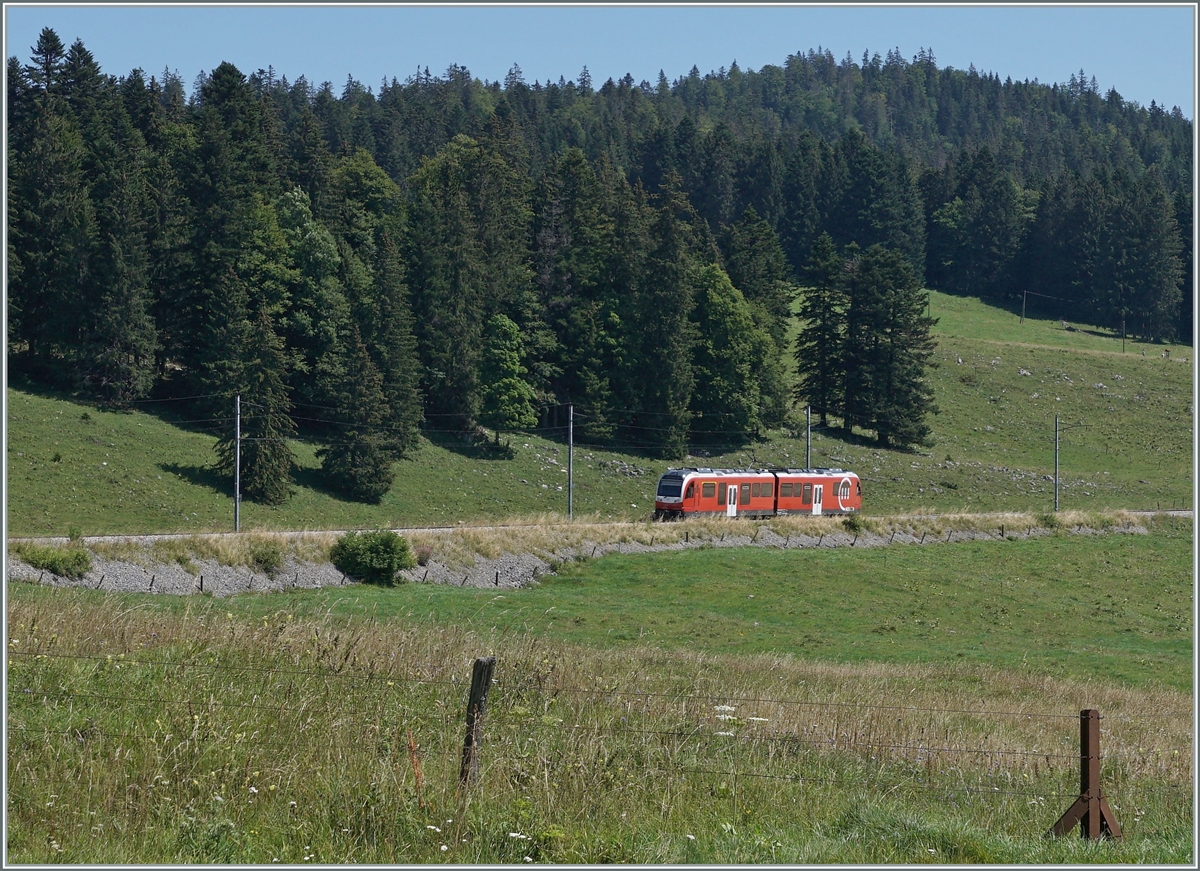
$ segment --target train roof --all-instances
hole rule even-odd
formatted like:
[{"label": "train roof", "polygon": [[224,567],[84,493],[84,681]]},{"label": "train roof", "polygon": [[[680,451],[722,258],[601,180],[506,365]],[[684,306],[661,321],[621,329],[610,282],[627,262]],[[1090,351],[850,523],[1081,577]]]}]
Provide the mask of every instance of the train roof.
[{"label": "train roof", "polygon": [[839,468],[788,468],[772,467],[760,469],[719,469],[703,467],[682,467],[678,468],[669,468],[663,475],[683,475],[689,473],[694,473],[718,476],[725,475],[773,474],[820,475],[856,475],[856,473]]}]

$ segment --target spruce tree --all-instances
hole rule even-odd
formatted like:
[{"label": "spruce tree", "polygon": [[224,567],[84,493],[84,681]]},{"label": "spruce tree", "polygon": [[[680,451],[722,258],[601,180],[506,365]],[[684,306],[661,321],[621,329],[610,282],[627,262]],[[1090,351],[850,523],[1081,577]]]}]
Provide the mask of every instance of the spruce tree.
[{"label": "spruce tree", "polygon": [[471,189],[477,180],[478,144],[462,135],[424,163],[411,181],[412,199],[406,255],[412,286],[418,348],[423,369],[422,388],[430,415],[436,415],[438,427],[465,426],[477,415],[479,398],[477,376],[484,318],[487,262],[475,226]]},{"label": "spruce tree", "polygon": [[9,276],[8,309],[11,324],[10,343],[24,341],[14,362],[68,388],[76,376],[70,367],[83,344],[86,326],[82,313],[87,310],[90,269],[96,243],[96,219],[85,176],[86,147],[73,118],[53,103],[39,110],[26,149],[9,168],[9,236],[19,244],[19,270]]},{"label": "spruce tree", "polygon": [[387,404],[383,390],[383,379],[371,358],[356,326],[352,326],[342,345],[341,377],[328,391],[329,399],[336,403],[334,415],[342,425],[334,431],[331,442],[317,451],[323,473],[330,488],[353,500],[378,503],[391,487],[394,479],[391,454],[387,448]]},{"label": "spruce tree", "polygon": [[838,252],[828,233],[823,233],[815,242],[808,262],[803,271],[803,287],[799,312],[801,326],[797,337],[795,354],[799,385],[797,389],[797,399],[813,408],[818,413],[822,427],[828,425],[830,415],[841,416],[844,409],[846,320],[848,303],[845,259]]},{"label": "spruce tree", "polygon": [[603,440],[612,434],[612,367],[619,340],[616,293],[607,261],[615,255],[615,224],[608,212],[610,194],[579,149],[569,149],[555,163],[552,171],[543,178],[538,195],[537,217],[534,225],[536,282],[542,314],[555,336],[548,369],[554,401],[573,404],[580,415],[580,429],[585,438]]},{"label": "spruce tree", "polygon": [[847,327],[845,346],[844,418],[846,430],[856,426],[874,430],[880,447],[903,447],[928,444],[931,430],[926,417],[937,412],[932,389],[924,375],[935,346],[930,330],[937,320],[927,317],[925,296],[904,253],[876,245],[849,259]]},{"label": "spruce tree", "polygon": [[[219,394],[222,404],[231,405],[235,396],[240,395],[242,412],[240,477],[242,494],[248,499],[268,505],[284,504],[292,493],[291,478],[295,459],[288,441],[295,433],[285,381],[287,360],[283,342],[276,333],[270,316],[264,309],[252,320],[245,316],[245,292],[232,277],[226,287],[231,317],[216,328],[218,343],[226,353],[205,367],[208,390]],[[219,471],[232,478],[235,464],[235,443],[233,427],[229,425],[216,446]],[[210,401],[209,406],[229,414],[231,409]]]},{"label": "spruce tree", "polygon": [[521,361],[522,347],[520,331],[516,324],[502,313],[490,317],[485,329],[480,375],[481,397],[480,422],[495,429],[495,439],[498,444],[501,431],[534,427],[537,423],[537,413],[534,403],[537,395],[524,378],[526,370]]},{"label": "spruce tree", "polygon": [[755,324],[751,307],[720,266],[712,265],[700,271],[695,280],[692,318],[695,343],[692,357],[695,386],[690,399],[693,431],[698,441],[713,443],[736,442],[758,432],[762,424],[760,374],[774,346],[769,335]]},{"label": "spruce tree", "polygon": [[687,435],[691,427],[690,402],[695,383],[692,361],[694,330],[690,317],[693,305],[694,258],[696,253],[695,215],[679,185],[679,176],[669,173],[648,229],[649,251],[633,299],[630,328],[637,338],[630,358],[636,368],[636,423],[646,435],[643,442],[666,458],[681,459],[687,454]]}]

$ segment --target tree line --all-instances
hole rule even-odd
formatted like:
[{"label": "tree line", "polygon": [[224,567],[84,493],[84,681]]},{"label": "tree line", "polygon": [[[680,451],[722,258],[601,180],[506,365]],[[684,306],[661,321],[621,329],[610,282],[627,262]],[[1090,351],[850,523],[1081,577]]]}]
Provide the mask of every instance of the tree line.
[{"label": "tree line", "polygon": [[[784,66],[634,84],[629,77],[594,89],[585,68],[576,81],[527,85],[515,65],[503,84],[479,82],[461,67],[382,83],[378,95],[350,79],[340,96],[260,70],[248,77],[227,62],[198,77],[189,97],[178,74],[106,76],[80,40],[68,48],[47,27],[26,63],[9,58],[8,351],[11,370],[125,407],[150,397],[188,397],[198,414],[221,420],[220,463],[232,471],[231,397],[243,397],[242,478],[247,496],[275,504],[289,495],[293,436],[315,437],[328,483],[350,498],[376,500],[390,487],[392,461],[412,454],[421,429],[502,431],[544,424],[562,403],[575,405],[582,440],[682,457],[692,445],[728,446],[788,421],[797,400],[895,446],[923,443],[934,407],[922,375],[931,349],[923,286],[1010,302],[1028,290],[1070,316],[1161,338],[1190,338],[1190,219],[1191,125],[1178,113],[1128,104],[1077,79],[1062,89],[937,68],[931,54],[835,64],[826,52],[792,56]],[[805,323],[794,347],[786,331],[797,300]],[[788,354],[797,355],[798,393],[786,377]]]}]

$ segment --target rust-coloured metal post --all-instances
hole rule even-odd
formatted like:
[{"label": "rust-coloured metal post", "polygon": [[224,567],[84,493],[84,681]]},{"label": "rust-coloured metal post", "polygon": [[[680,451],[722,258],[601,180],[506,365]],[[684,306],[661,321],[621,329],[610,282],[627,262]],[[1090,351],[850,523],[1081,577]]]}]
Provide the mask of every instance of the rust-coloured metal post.
[{"label": "rust-coloured metal post", "polygon": [[1054,825],[1049,834],[1056,837],[1063,835],[1078,823],[1082,837],[1094,840],[1106,836],[1116,839],[1122,838],[1121,831],[1100,789],[1099,712],[1093,709],[1086,709],[1080,712],[1080,795],[1073,804]]},{"label": "rust-coloured metal post", "polygon": [[466,717],[466,731],[459,777],[460,785],[465,786],[475,783],[479,777],[478,747],[482,737],[482,728],[487,698],[496,661],[495,655],[475,659]]}]

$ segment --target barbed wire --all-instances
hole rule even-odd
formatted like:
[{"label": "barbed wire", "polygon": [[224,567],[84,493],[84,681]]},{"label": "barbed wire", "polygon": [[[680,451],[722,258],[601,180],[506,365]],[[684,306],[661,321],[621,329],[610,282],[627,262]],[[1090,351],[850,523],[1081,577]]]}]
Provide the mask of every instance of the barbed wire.
[{"label": "barbed wire", "polygon": [[[1078,720],[1078,714],[1058,714],[1024,711],[1003,711],[847,702],[838,702],[735,695],[713,693],[688,695],[674,692],[551,686],[550,691],[555,694],[616,697],[638,700],[666,699],[674,703],[681,701],[713,702],[843,709],[858,709],[994,717]],[[78,654],[38,651],[10,651],[7,656],[27,659],[41,657],[59,659],[107,662],[110,658],[123,664],[133,664],[157,667],[179,667],[265,673],[298,676],[370,680],[397,680],[409,683],[449,686],[460,688],[467,686],[467,682],[453,678],[446,680],[398,675],[389,672],[367,673],[356,671],[334,671],[319,669],[289,669],[272,667],[135,658],[129,651],[112,653]],[[1192,718],[1190,712],[1160,712],[1139,714],[1102,715],[1101,720],[1127,720]],[[498,687],[506,688],[505,681],[497,681]]]}]

